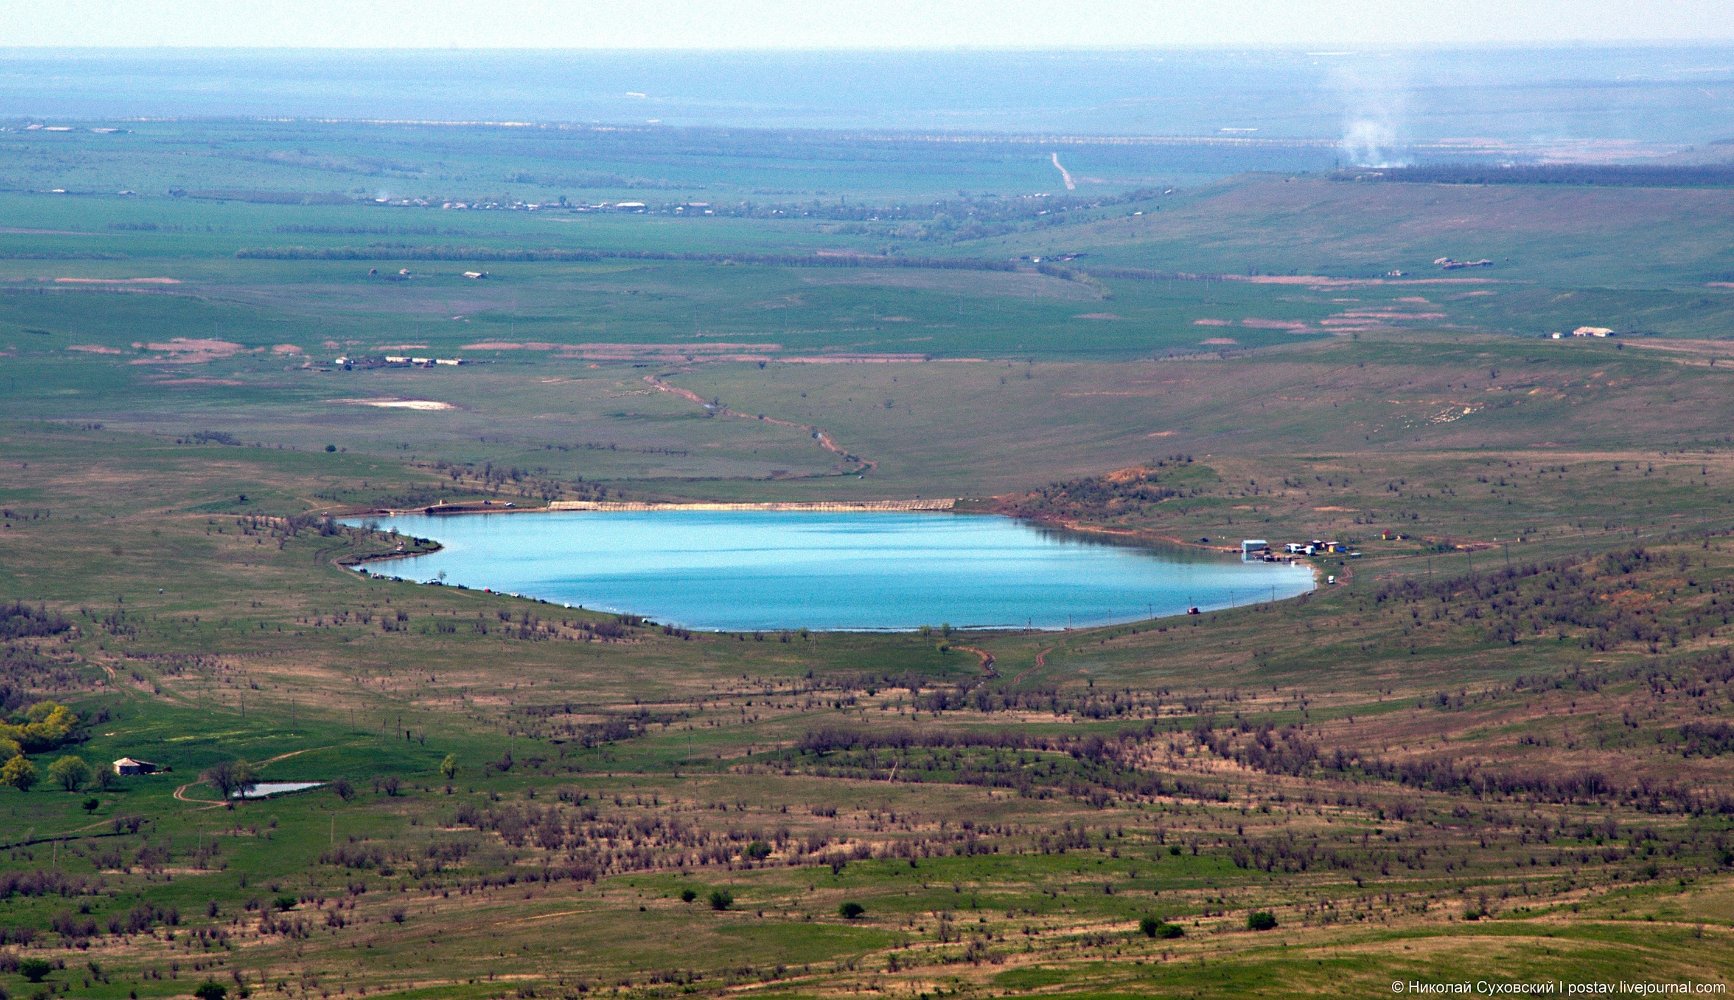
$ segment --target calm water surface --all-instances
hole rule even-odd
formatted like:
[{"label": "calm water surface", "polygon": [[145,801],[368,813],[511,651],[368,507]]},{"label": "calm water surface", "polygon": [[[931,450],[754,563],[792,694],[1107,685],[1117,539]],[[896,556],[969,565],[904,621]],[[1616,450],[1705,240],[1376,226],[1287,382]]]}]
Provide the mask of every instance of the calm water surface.
[{"label": "calm water surface", "polygon": [[1107,544],[994,516],[875,512],[651,511],[429,517],[418,514],[358,521],[443,543],[438,553],[370,565],[370,572],[499,591],[702,629],[897,630],[944,624],[967,628],[1084,626],[1180,613],[1193,604],[1207,609],[1295,596],[1313,587],[1306,567],[1242,563],[1236,558]]}]

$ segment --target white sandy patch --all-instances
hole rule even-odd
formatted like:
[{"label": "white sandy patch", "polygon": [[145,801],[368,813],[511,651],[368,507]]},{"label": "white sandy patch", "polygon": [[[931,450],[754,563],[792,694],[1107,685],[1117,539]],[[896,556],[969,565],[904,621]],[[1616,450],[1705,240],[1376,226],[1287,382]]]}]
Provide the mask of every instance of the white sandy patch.
[{"label": "white sandy patch", "polygon": [[442,411],[456,409],[453,405],[445,402],[428,400],[374,399],[349,399],[337,401],[344,403],[390,409],[402,409],[418,411]]}]

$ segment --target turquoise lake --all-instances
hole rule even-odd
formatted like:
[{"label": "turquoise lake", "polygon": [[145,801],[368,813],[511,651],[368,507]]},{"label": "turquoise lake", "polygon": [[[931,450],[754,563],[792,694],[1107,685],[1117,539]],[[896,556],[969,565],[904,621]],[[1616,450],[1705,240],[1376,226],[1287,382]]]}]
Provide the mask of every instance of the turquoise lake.
[{"label": "turquoise lake", "polygon": [[349,520],[442,543],[439,553],[369,564],[371,574],[503,592],[584,608],[645,616],[655,621],[702,630],[901,630],[946,624],[959,628],[1061,628],[1102,624],[1293,597],[1313,587],[1308,567],[1242,562],[1238,557],[1110,544],[1001,517],[935,513],[661,510],[644,512],[573,512],[448,516],[406,515]]}]

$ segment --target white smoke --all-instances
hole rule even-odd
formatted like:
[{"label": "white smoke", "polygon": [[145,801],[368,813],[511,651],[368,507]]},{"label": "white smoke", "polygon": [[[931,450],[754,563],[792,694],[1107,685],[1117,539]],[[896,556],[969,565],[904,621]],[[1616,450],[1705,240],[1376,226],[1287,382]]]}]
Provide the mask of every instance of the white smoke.
[{"label": "white smoke", "polygon": [[1396,54],[1370,54],[1356,57],[1333,68],[1328,77],[1330,87],[1336,94],[1343,109],[1342,137],[1339,145],[1344,158],[1353,166],[1382,168],[1409,166],[1407,126],[1410,90],[1406,59]]},{"label": "white smoke", "polygon": [[1409,158],[1398,154],[1399,141],[1397,127],[1388,119],[1361,117],[1346,122],[1339,145],[1346,160],[1353,166],[1384,168],[1409,165]]}]

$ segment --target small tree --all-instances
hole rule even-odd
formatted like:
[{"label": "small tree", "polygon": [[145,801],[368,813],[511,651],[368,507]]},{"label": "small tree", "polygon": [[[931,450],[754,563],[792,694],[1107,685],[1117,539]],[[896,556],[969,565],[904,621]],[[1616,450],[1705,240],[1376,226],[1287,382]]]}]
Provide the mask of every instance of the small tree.
[{"label": "small tree", "polygon": [[865,908],[862,904],[853,901],[849,901],[842,904],[839,908],[839,913],[843,918],[851,920],[859,919],[866,913]]},{"label": "small tree", "polygon": [[716,889],[709,894],[709,904],[713,910],[726,911],[733,905],[734,898],[731,892],[725,889]]},{"label": "small tree", "polygon": [[455,754],[447,754],[440,764],[440,772],[447,782],[453,781],[458,770],[458,763]]},{"label": "small tree", "polygon": [[1278,926],[1278,921],[1274,914],[1269,911],[1254,911],[1247,916],[1247,926],[1249,930],[1262,931],[1273,929]]},{"label": "small tree", "polygon": [[8,760],[0,768],[0,781],[17,789],[21,792],[27,792],[38,780],[38,774],[33,764],[26,757],[19,755]]},{"label": "small tree", "polygon": [[82,802],[82,807],[88,814],[93,813],[101,804],[100,800],[95,797],[88,797]]},{"label": "small tree", "polygon": [[228,991],[226,986],[208,978],[195,989],[193,995],[198,1000],[226,1000]]},{"label": "small tree", "polygon": [[90,766],[80,758],[74,755],[67,755],[55,760],[47,769],[50,777],[66,791],[70,792],[79,790],[89,782],[92,772]]},{"label": "small tree", "polygon": [[225,801],[233,798],[236,792],[246,790],[254,784],[256,776],[252,766],[245,761],[237,759],[218,763],[202,772],[201,778],[214,787]]},{"label": "small tree", "polygon": [[1139,921],[1139,931],[1148,937],[1166,939],[1178,938],[1184,934],[1184,929],[1179,925],[1167,922],[1152,915],[1147,915]]},{"label": "small tree", "polygon": [[686,888],[681,892],[680,897],[681,901],[689,904],[697,898],[697,892],[691,888]]},{"label": "small tree", "polygon": [[21,960],[18,964],[18,971],[29,983],[41,983],[54,969],[53,963],[46,959],[33,957]]}]

